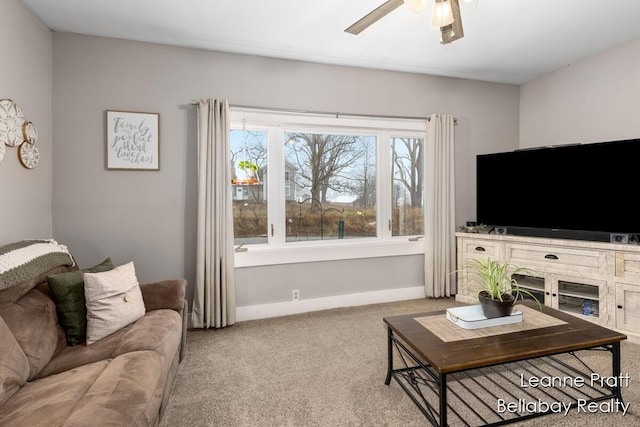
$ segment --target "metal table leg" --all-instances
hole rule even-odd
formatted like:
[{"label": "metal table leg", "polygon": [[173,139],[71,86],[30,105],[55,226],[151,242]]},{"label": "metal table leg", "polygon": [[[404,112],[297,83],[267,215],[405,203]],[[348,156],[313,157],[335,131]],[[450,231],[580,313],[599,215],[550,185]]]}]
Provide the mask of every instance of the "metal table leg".
[{"label": "metal table leg", "polygon": [[439,376],[438,388],[439,390],[439,412],[440,426],[448,426],[447,415],[447,374],[442,372]]},{"label": "metal table leg", "polygon": [[617,378],[616,385],[611,391],[618,397],[616,398],[621,402],[623,402],[621,392],[621,384],[620,386],[621,378],[621,357],[620,342],[616,342],[612,344],[612,375]]},{"label": "metal table leg", "polygon": [[387,376],[385,381],[385,385],[389,385],[391,380],[392,375],[393,361],[393,333],[392,328],[388,327],[388,367]]}]

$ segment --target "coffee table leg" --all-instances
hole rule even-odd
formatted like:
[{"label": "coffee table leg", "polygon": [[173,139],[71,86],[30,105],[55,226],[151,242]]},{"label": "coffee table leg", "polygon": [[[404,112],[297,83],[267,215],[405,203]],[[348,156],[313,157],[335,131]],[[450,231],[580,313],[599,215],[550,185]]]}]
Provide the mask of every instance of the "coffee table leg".
[{"label": "coffee table leg", "polygon": [[439,376],[439,385],[438,383],[439,391],[439,406],[440,426],[447,427],[447,374],[441,373]]},{"label": "coffee table leg", "polygon": [[387,376],[385,382],[386,385],[389,385],[391,380],[393,363],[393,354],[392,339],[393,333],[390,327],[388,327],[388,366]]},{"label": "coffee table leg", "polygon": [[612,356],[613,360],[612,372],[613,377],[618,378],[615,389],[614,391],[619,401],[623,402],[622,401],[621,387],[620,382],[622,381],[621,376],[621,352],[620,343],[619,341],[612,344]]}]

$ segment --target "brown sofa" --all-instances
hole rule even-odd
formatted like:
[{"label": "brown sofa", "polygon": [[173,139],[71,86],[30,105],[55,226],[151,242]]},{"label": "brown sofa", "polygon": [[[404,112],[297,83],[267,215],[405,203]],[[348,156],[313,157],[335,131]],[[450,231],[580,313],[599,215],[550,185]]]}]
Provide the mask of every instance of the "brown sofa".
[{"label": "brown sofa", "polygon": [[158,425],[166,406],[176,376],[178,365],[183,358],[186,333],[186,320],[185,281],[181,279],[140,285],[147,313],[141,319],[90,345],[83,344],[68,346],[64,332],[58,322],[56,307],[47,284],[47,275],[77,270],[75,266],[59,265],[8,289],[0,283],[0,378],[0,426],[137,426]]}]

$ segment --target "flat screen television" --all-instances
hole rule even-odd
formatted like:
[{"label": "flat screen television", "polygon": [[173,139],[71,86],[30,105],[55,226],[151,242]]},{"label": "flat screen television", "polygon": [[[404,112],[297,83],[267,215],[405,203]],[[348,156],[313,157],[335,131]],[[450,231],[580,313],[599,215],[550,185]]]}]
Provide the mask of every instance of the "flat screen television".
[{"label": "flat screen television", "polygon": [[636,165],[640,158],[640,139],[607,142],[558,146],[481,155],[477,155],[477,212],[476,221],[481,224],[504,227],[508,234],[609,241],[611,233],[629,234],[633,237],[640,233],[640,210],[636,207],[635,198],[640,192],[640,168]]}]

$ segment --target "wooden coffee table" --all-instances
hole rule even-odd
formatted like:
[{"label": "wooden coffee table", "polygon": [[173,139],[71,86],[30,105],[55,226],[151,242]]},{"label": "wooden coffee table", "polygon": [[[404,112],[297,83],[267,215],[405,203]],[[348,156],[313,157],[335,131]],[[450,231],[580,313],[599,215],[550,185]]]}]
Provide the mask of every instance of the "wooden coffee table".
[{"label": "wooden coffee table", "polygon": [[[552,413],[589,412],[625,412],[628,407],[622,400],[621,389],[628,387],[629,375],[621,373],[620,358],[620,343],[627,336],[544,306],[541,314],[535,302],[525,301],[520,306],[524,314],[524,321],[513,330],[511,324],[472,331],[465,330],[445,319],[445,311],[397,316],[384,318],[388,331],[388,371],[385,384],[389,385],[393,377],[433,425],[447,426],[451,423],[463,425],[502,425]],[[606,372],[590,367],[592,351],[603,351],[611,356],[611,364],[606,366]],[[534,317],[542,323],[533,323]]]}]

